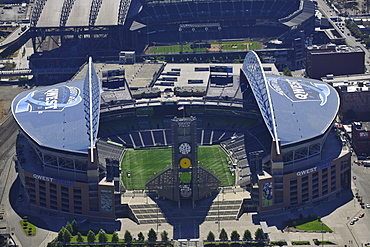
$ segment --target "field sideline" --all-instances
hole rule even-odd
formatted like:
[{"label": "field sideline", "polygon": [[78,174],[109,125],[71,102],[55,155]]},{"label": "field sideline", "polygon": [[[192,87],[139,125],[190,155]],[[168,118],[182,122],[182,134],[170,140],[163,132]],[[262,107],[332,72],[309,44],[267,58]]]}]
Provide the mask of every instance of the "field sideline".
[{"label": "field sideline", "polygon": [[[186,44],[182,45],[182,52],[187,53],[199,52],[214,51],[230,51],[247,50],[251,50],[260,49],[262,45],[260,42],[252,41],[230,41],[226,42],[214,43],[209,43],[210,47],[208,48],[191,48],[191,44]],[[149,47],[145,53],[150,54],[162,54],[181,53],[181,45],[173,45],[171,46],[153,46]]]},{"label": "field sideline", "polygon": [[[166,169],[171,167],[172,159],[172,151],[171,147],[166,149],[137,150],[129,149],[127,150],[121,163],[122,171],[122,180],[127,189],[131,190],[134,189],[145,189],[145,184],[157,174]],[[217,144],[213,146],[202,146],[198,147],[198,159],[200,166],[201,166],[214,173],[221,181],[221,186],[230,186],[235,184],[235,178],[231,173],[228,167],[228,158],[226,154]],[[130,172],[130,177],[127,176],[127,172]]]}]

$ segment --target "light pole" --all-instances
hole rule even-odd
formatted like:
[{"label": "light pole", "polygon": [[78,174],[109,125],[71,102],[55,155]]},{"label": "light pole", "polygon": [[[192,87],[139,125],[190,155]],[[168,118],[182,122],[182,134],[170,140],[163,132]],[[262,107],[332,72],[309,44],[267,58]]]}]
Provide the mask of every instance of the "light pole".
[{"label": "light pole", "polygon": [[322,229],[322,242],[321,243],[323,247],[323,238],[324,234],[323,227],[324,223],[321,223]]},{"label": "light pole", "polygon": [[220,194],[218,197],[218,232],[220,232],[220,214],[219,216],[220,212]]}]

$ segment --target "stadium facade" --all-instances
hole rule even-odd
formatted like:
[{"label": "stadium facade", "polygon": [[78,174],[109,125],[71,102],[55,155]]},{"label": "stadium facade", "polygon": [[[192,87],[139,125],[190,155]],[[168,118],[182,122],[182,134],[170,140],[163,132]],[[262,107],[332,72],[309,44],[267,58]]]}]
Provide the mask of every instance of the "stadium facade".
[{"label": "stadium facade", "polygon": [[101,65],[97,75],[91,62],[81,78],[42,88],[37,88],[20,94],[12,102],[12,112],[20,130],[17,142],[17,168],[30,208],[41,211],[108,218],[131,217],[130,205],[122,203],[122,197],[126,190],[121,180],[120,163],[127,148],[144,148],[167,147],[171,145],[171,119],[184,115],[196,117],[196,142],[200,145],[220,145],[228,154],[237,172],[236,186],[250,192],[251,197],[245,201],[240,213],[253,209],[261,213],[286,210],[316,204],[339,196],[341,191],[350,187],[350,153],[343,150],[341,145],[331,128],[339,108],[339,96],[332,87],[322,82],[308,79],[287,77],[274,74],[265,74],[263,66],[254,52],[248,52],[243,64],[181,64],[149,63],[129,65],[117,65],[120,69],[104,71],[109,65]]}]

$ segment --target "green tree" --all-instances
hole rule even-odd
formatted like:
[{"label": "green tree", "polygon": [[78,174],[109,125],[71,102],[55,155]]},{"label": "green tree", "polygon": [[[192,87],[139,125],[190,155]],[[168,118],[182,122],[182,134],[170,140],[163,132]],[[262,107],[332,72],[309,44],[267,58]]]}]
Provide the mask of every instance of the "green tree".
[{"label": "green tree", "polygon": [[63,226],[62,228],[58,233],[57,241],[58,240],[60,242],[64,242],[64,233],[65,229]]},{"label": "green tree", "polygon": [[91,230],[90,229],[87,235],[87,241],[90,243],[95,242],[96,238],[95,233]]},{"label": "green tree", "polygon": [[102,229],[100,229],[98,233],[98,238],[100,243],[104,243],[108,241],[108,238],[106,232]]},{"label": "green tree", "polygon": [[292,76],[291,70],[287,67],[285,67],[283,73],[285,76]]},{"label": "green tree", "polygon": [[67,222],[65,228],[72,234],[73,233],[73,229],[71,224],[69,223],[71,222]]},{"label": "green tree", "polygon": [[207,236],[207,240],[210,241],[214,241],[215,240],[215,236],[213,232],[211,231],[210,231]]},{"label": "green tree", "polygon": [[79,232],[78,231],[76,241],[79,243],[84,242],[84,240],[81,233]]},{"label": "green tree", "polygon": [[235,230],[233,231],[232,232],[230,237],[232,241],[236,241],[240,240],[240,234]]},{"label": "green tree", "polygon": [[151,228],[148,233],[148,240],[149,242],[153,242],[157,241],[157,233],[153,230],[155,229]]},{"label": "green tree", "polygon": [[117,232],[113,232],[112,236],[112,240],[110,241],[115,242],[119,242],[119,237]]},{"label": "green tree", "polygon": [[76,235],[78,231],[78,225],[75,219],[74,219],[71,224],[72,228],[72,232],[70,232],[74,235]]},{"label": "green tree", "polygon": [[63,242],[67,243],[71,242],[72,236],[72,235],[68,229],[65,229],[63,233]]},{"label": "green tree", "polygon": [[245,229],[243,236],[243,240],[252,240],[252,236],[250,231],[247,229],[246,231]]},{"label": "green tree", "polygon": [[126,229],[124,236],[124,241],[127,242],[132,242],[132,237],[131,233],[127,230]]},{"label": "green tree", "polygon": [[219,239],[223,241],[228,240],[228,236],[224,228],[222,228],[219,236]]},{"label": "green tree", "polygon": [[145,238],[142,232],[139,232],[138,235],[138,241],[142,242],[146,239]]},{"label": "green tree", "polygon": [[168,241],[168,233],[165,231],[164,230],[161,234],[161,240],[164,241]]},{"label": "green tree", "polygon": [[294,220],[292,224],[295,229],[297,225],[297,224],[296,220],[295,222]]},{"label": "green tree", "polygon": [[258,240],[264,240],[265,238],[263,231],[261,228],[258,228],[255,233],[255,239]]}]

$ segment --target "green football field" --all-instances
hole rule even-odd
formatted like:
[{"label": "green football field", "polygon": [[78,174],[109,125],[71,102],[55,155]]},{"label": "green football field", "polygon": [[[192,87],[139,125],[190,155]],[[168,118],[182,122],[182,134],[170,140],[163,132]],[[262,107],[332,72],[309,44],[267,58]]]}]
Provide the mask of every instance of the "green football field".
[{"label": "green football field", "polygon": [[[261,48],[261,44],[260,42],[252,41],[234,41],[232,42],[210,43],[211,47],[212,48],[198,48],[192,49],[190,44],[183,45],[182,47],[182,52],[186,53],[195,52],[204,52],[208,50],[211,51],[217,51],[221,50],[225,51],[240,50],[250,50],[259,49]],[[150,47],[147,52],[151,54],[156,54],[163,53],[167,54],[174,53],[179,53],[181,50],[181,46],[179,45],[174,45],[172,46],[162,46]]]},{"label": "green football field", "polygon": [[[171,148],[166,149],[136,150],[128,149],[125,154],[121,164],[122,170],[122,176],[123,182],[127,189],[145,189],[145,184],[159,173],[164,170],[171,167],[172,159],[172,152]],[[198,157],[199,165],[214,173],[221,181],[221,186],[229,186],[235,184],[235,178],[231,173],[228,167],[228,157],[219,146],[215,145],[216,146],[202,146],[198,147]],[[130,173],[130,177],[126,176],[128,171]]]}]

